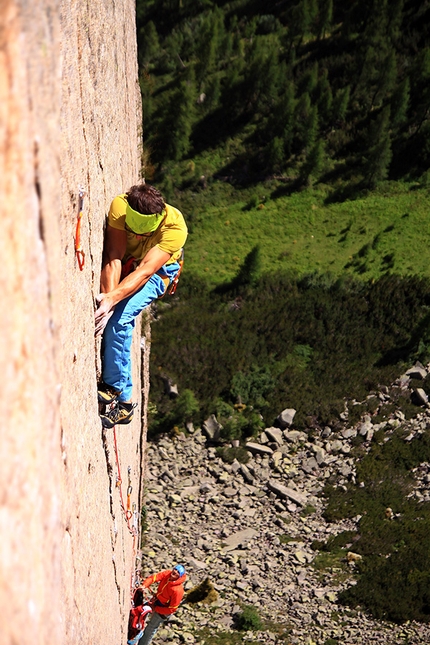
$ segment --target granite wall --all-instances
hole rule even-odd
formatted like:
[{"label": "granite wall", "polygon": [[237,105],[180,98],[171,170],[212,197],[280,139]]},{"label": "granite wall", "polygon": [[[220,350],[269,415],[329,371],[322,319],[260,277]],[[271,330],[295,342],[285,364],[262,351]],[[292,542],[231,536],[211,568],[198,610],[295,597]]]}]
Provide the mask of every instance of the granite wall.
[{"label": "granite wall", "polygon": [[[117,447],[123,487],[117,486],[118,471],[112,430],[103,433],[98,414],[96,386],[100,362],[99,341],[94,341],[94,299],[98,292],[105,218],[111,199],[141,178],[141,104],[138,84],[134,2],[130,0],[2,0],[0,7],[0,192],[2,208],[0,244],[2,267],[0,278],[2,313],[0,321],[1,426],[0,459],[0,645],[21,643],[24,638],[36,645],[125,643],[131,580],[139,540],[134,535],[141,502],[141,475],[145,432],[141,388],[147,388],[147,378],[141,383],[141,344],[138,324],[133,352],[135,393],[139,408],[132,425],[117,427]],[[81,238],[86,263],[80,271],[74,248],[81,187],[84,192]],[[128,485],[131,514],[136,511],[127,524],[120,506],[120,490],[126,506]]]}]

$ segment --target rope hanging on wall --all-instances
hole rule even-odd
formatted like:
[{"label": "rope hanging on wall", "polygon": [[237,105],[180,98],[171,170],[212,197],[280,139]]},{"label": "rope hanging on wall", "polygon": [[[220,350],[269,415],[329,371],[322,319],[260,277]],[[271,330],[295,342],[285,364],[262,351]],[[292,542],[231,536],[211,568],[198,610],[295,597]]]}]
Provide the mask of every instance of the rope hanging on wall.
[{"label": "rope hanging on wall", "polygon": [[117,474],[116,487],[119,488],[121,509],[129,532],[133,537],[132,554],[132,560],[133,564],[132,568],[130,584],[130,590],[131,598],[133,598],[134,590],[139,583],[139,577],[135,567],[137,551],[138,525],[138,515],[136,505],[136,503],[131,504],[131,495],[132,491],[131,480],[131,466],[128,469],[127,503],[125,506],[122,488],[122,482],[116,432],[116,426],[113,426],[113,433],[115,454],[117,470]]}]

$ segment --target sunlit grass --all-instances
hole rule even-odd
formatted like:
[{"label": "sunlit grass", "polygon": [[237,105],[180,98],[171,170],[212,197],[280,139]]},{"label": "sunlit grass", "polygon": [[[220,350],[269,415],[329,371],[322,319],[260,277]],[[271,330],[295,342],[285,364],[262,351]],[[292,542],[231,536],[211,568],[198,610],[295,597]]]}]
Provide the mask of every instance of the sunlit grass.
[{"label": "sunlit grass", "polygon": [[203,276],[213,285],[233,278],[248,252],[256,245],[261,245],[262,272],[292,272],[303,274],[318,271],[339,275],[346,272],[365,279],[376,278],[387,271],[403,275],[430,275],[428,259],[428,217],[430,198],[427,190],[399,183],[390,183],[380,190],[360,199],[340,203],[324,204],[326,193],[322,190],[312,190],[272,199],[273,186],[261,184],[255,188],[242,191],[232,191],[230,186],[213,185],[199,195],[194,208],[192,195],[182,196],[184,215],[190,210],[190,233],[186,248],[185,272]]}]

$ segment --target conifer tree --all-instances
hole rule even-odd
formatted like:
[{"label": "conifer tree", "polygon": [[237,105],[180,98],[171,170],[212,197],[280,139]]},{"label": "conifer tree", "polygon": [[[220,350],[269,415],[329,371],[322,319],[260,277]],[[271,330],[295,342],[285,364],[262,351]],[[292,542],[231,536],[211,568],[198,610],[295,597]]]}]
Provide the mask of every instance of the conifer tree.
[{"label": "conifer tree", "polygon": [[332,25],[333,15],[333,0],[320,0],[319,10],[318,31],[318,40],[320,40],[326,36],[326,33],[330,31]]},{"label": "conifer tree", "polygon": [[197,57],[196,72],[196,79],[200,90],[204,79],[214,66],[217,57],[217,53],[224,36],[224,32],[223,15],[221,10],[217,8],[213,11],[210,11],[203,19],[199,35],[195,52]]},{"label": "conifer tree", "polygon": [[313,148],[318,134],[319,122],[319,117],[317,105],[313,105],[310,110],[309,115],[304,125],[304,130],[303,143],[307,156],[309,155],[309,151]]},{"label": "conifer tree", "polygon": [[320,115],[324,121],[328,121],[330,117],[333,100],[333,96],[329,80],[328,79],[328,70],[324,69],[321,77],[318,82],[315,92],[315,96],[316,102],[318,109]]},{"label": "conifer tree", "polygon": [[193,124],[197,92],[196,92],[194,68],[190,65],[184,78],[181,80],[177,89],[174,93],[170,102],[167,118],[166,131],[167,138],[166,145],[166,150],[168,158],[177,161],[187,154],[190,146],[190,138]]},{"label": "conifer tree", "polygon": [[139,61],[142,66],[146,65],[158,53],[160,48],[157,30],[153,21],[149,21],[144,28],[142,27],[139,34],[141,43],[139,47]]},{"label": "conifer tree", "polygon": [[382,102],[388,93],[390,93],[395,84],[397,75],[397,66],[395,53],[393,49],[391,49],[384,59],[380,67],[380,71],[376,83],[376,87],[371,104],[372,108],[376,104]]},{"label": "conifer tree", "polygon": [[323,168],[325,157],[325,145],[323,139],[318,139],[312,147],[301,169],[300,178],[302,184],[312,185],[313,181],[318,179]]},{"label": "conifer tree", "polygon": [[332,117],[335,122],[344,122],[350,99],[350,85],[345,86],[347,87],[337,90],[333,103]]},{"label": "conifer tree", "polygon": [[259,276],[261,268],[261,250],[258,244],[251,249],[251,250],[247,255],[239,269],[237,274],[233,281],[235,287],[239,287],[254,284]]},{"label": "conifer tree", "polygon": [[307,92],[310,96],[314,92],[317,86],[318,82],[318,63],[317,61],[311,66],[313,67],[308,68],[300,81],[299,86],[299,93]]},{"label": "conifer tree", "polygon": [[410,84],[409,77],[406,77],[393,94],[391,102],[391,117],[392,125],[395,127],[401,126],[405,122],[410,101]]},{"label": "conifer tree", "polygon": [[426,47],[420,54],[415,64],[414,72],[411,76],[411,80],[413,84],[413,91],[416,131],[418,133],[430,115],[430,47]]},{"label": "conifer tree", "polygon": [[364,176],[367,183],[370,187],[374,187],[388,176],[389,167],[392,158],[391,139],[389,127],[390,127],[390,107],[386,106],[371,125],[369,129],[366,158],[364,166]]}]

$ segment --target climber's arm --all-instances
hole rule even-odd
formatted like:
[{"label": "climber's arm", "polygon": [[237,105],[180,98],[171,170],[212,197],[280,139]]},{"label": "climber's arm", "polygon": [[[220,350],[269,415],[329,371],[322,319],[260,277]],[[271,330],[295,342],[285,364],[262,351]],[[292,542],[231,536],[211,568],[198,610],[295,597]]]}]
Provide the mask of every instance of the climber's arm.
[{"label": "climber's arm", "polygon": [[113,312],[113,308],[108,301],[104,302],[104,295],[114,290],[120,282],[122,265],[121,261],[125,254],[127,241],[126,232],[122,230],[116,229],[108,225],[106,229],[103,254],[103,259],[100,283],[101,293],[96,297],[97,307],[95,314],[95,336],[101,335]]},{"label": "climber's arm", "polygon": [[113,308],[119,302],[135,293],[170,259],[171,255],[157,247],[153,247],[148,252],[136,269],[120,282],[116,288],[108,293],[106,297],[108,297]]},{"label": "climber's arm", "polygon": [[130,274],[116,286],[113,290],[99,294],[96,299],[98,304],[98,308],[95,315],[96,323],[96,335],[101,334],[116,304],[135,293],[170,259],[171,255],[157,247],[153,247],[146,255],[140,263],[136,270]]},{"label": "climber's arm", "polygon": [[116,229],[108,225],[106,229],[103,256],[103,260],[101,276],[101,293],[108,293],[114,290],[118,285],[120,281],[122,264],[121,263],[126,251],[127,237],[125,231]]}]

